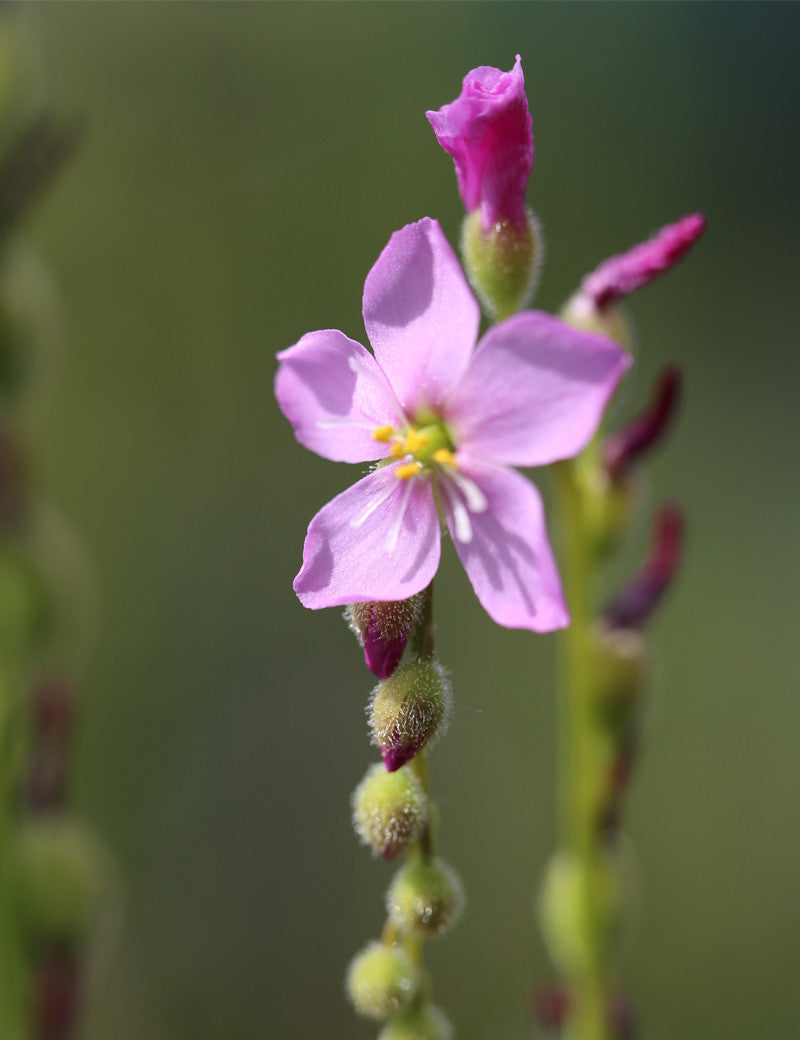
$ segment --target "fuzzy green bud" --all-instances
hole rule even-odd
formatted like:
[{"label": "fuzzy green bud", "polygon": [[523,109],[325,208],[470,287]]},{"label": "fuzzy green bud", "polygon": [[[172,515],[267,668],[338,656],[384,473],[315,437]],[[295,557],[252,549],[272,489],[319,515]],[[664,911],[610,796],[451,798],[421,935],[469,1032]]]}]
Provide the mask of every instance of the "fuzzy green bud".
[{"label": "fuzzy green bud", "polygon": [[613,481],[603,466],[599,465],[595,457],[584,461],[575,471],[581,493],[583,526],[587,543],[598,557],[603,560],[615,551],[628,528],[636,498],[636,485],[631,481]]},{"label": "fuzzy green bud", "polygon": [[449,716],[451,701],[450,685],[443,668],[436,662],[429,660],[414,660],[398,668],[389,678],[378,684],[373,692],[369,708],[369,724],[373,742],[379,747],[387,770],[393,772],[412,759],[418,751],[443,733]]},{"label": "fuzzy green bud", "polygon": [[354,826],[362,841],[387,860],[392,859],[416,840],[428,817],[428,803],[419,781],[415,775],[406,769],[400,769],[392,773],[387,772],[383,764],[372,765],[354,792],[352,801]]},{"label": "fuzzy green bud", "polygon": [[391,920],[402,930],[426,938],[441,934],[450,928],[461,914],[464,903],[463,887],[455,872],[439,858],[429,859],[420,858],[404,866],[395,876],[387,893],[387,910]]},{"label": "fuzzy green bud", "polygon": [[590,972],[597,955],[606,958],[616,934],[621,900],[618,875],[611,857],[604,857],[588,867],[576,856],[563,852],[554,856],[547,868],[540,897],[540,923],[544,939],[553,962],[564,975],[572,977]]},{"label": "fuzzy green bud", "polygon": [[88,938],[97,915],[106,877],[106,865],[102,851],[90,833],[73,821],[43,816],[27,820],[20,828],[12,854],[12,875],[18,919],[23,937],[34,948],[52,944],[79,946]]},{"label": "fuzzy green bud", "polygon": [[378,1035],[378,1040],[451,1040],[453,1033],[452,1025],[440,1009],[430,1005],[419,1008],[409,1009],[385,1025]]},{"label": "fuzzy green bud", "polygon": [[596,706],[601,718],[614,729],[624,728],[631,720],[639,705],[648,678],[650,662],[647,642],[640,632],[632,629],[613,628],[598,622],[590,632],[590,648],[593,680],[596,698]]},{"label": "fuzzy green bud", "polygon": [[530,209],[526,209],[526,222],[520,226],[509,219],[498,221],[487,230],[483,228],[480,208],[467,215],[463,223],[461,244],[464,266],[471,284],[488,315],[495,320],[501,320],[522,309],[530,300],[536,287],[541,266],[543,251],[541,231],[538,220]]},{"label": "fuzzy green bud", "polygon": [[398,944],[387,945],[379,942],[372,942],[354,957],[349,966],[346,979],[347,995],[358,1013],[370,1018],[384,1020],[396,1014],[409,1005],[419,990],[420,974],[406,950]]}]

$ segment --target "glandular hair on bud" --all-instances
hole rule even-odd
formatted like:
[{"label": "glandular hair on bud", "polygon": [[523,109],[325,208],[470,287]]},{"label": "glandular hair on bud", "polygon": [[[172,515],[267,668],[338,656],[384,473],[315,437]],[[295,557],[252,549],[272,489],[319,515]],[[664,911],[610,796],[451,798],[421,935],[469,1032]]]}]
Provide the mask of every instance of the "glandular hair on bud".
[{"label": "glandular hair on bud", "polygon": [[401,930],[423,938],[427,938],[442,934],[454,924],[463,910],[464,900],[463,888],[459,879],[451,867],[438,858],[431,859],[419,858],[407,864],[395,875],[387,893],[387,910],[390,918]]},{"label": "glandular hair on bud", "polygon": [[420,972],[403,946],[396,944],[385,944],[377,941],[369,944],[353,958],[348,968],[346,979],[346,992],[357,1012],[367,1017],[381,1021],[396,1015],[410,1004],[417,994],[420,983]]},{"label": "glandular hair on bud", "polygon": [[430,744],[444,732],[449,717],[452,698],[449,681],[443,668],[437,662],[430,660],[414,660],[400,667],[374,689],[369,707],[369,725],[374,743],[379,747],[387,769],[392,772],[408,762],[423,747]]},{"label": "glandular hair on bud", "polygon": [[598,621],[593,627],[589,635],[593,682],[595,692],[597,712],[602,720],[616,729],[623,727],[630,723],[640,704],[649,674],[650,660],[647,641],[640,632],[632,629],[615,628]]},{"label": "glandular hair on bud", "polygon": [[472,286],[489,316],[496,320],[501,320],[524,308],[534,293],[542,263],[543,249],[541,230],[538,220],[530,209],[526,210],[525,224],[517,224],[507,219],[499,221],[487,230],[483,227],[480,208],[466,216],[462,228],[462,254],[465,268]]},{"label": "glandular hair on bud", "polygon": [[362,841],[378,854],[388,860],[392,859],[416,840],[428,817],[428,802],[419,780],[410,770],[405,768],[389,773],[381,762],[370,767],[354,792],[352,802],[354,826]]},{"label": "glandular hair on bud", "polygon": [[380,1031],[377,1040],[452,1040],[453,1030],[451,1023],[440,1009],[430,1004],[422,1007],[410,1009],[388,1022]]},{"label": "glandular hair on bud", "polygon": [[598,333],[616,342],[628,353],[634,353],[635,337],[633,326],[624,308],[618,303],[610,303],[601,309],[597,307],[593,300],[579,289],[570,298],[560,312],[561,319],[570,326],[584,331]]}]

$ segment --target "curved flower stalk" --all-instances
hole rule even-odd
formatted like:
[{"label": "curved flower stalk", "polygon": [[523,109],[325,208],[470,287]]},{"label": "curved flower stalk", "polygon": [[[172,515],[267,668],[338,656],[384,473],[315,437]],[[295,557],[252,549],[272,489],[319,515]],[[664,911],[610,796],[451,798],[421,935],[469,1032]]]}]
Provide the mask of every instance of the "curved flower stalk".
[{"label": "curved flower stalk", "polygon": [[367,277],[364,292],[364,321],[374,354],[336,330],[310,333],[281,355],[275,393],[300,442],[325,457],[340,461],[378,463],[366,476],[323,508],[310,523],[294,591],[310,609],[364,602],[408,599],[430,584],[440,561],[440,507],[460,558],[481,604],[498,624],[544,632],[565,626],[568,618],[537,489],[510,467],[543,465],[576,455],[592,439],[605,405],[630,361],[617,345],[596,334],[575,330],[543,312],[524,312],[492,328],[476,346],[480,311],[437,221],[426,218],[395,233]]}]

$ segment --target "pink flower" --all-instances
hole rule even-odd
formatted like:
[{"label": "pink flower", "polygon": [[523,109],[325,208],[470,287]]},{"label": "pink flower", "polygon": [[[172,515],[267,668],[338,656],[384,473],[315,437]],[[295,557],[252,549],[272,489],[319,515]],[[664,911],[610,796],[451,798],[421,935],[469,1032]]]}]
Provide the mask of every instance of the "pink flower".
[{"label": "pink flower", "polygon": [[426,112],[440,145],[454,158],[460,194],[468,212],[480,208],[484,231],[506,218],[518,227],[526,223],[525,191],[534,163],[532,122],[524,89],[524,78],[518,54],[514,68],[506,74],[493,67],[480,67],[473,70],[464,78],[460,97],[438,110]]},{"label": "pink flower", "polygon": [[364,287],[363,316],[374,355],[337,330],[311,332],[281,354],[275,394],[299,441],[322,456],[338,461],[379,463],[366,475],[328,504],[310,521],[302,565],[293,585],[300,600],[311,609],[361,602],[404,600],[426,587],[436,572],[440,556],[439,506],[476,594],[491,617],[501,625],[547,631],[567,625],[568,615],[546,530],[540,493],[509,466],[539,466],[579,453],[593,436],[606,403],[630,361],[614,343],[595,334],[574,330],[552,316],[536,311],[523,312],[490,329],[476,346],[481,311],[437,222],[427,218],[395,232],[370,272]]},{"label": "pink flower", "polygon": [[706,223],[702,214],[690,214],[673,223],[664,227],[649,240],[633,247],[626,252],[609,258],[582,281],[581,294],[589,299],[596,309],[601,310],[615,301],[646,285],[678,263],[704,232]]}]

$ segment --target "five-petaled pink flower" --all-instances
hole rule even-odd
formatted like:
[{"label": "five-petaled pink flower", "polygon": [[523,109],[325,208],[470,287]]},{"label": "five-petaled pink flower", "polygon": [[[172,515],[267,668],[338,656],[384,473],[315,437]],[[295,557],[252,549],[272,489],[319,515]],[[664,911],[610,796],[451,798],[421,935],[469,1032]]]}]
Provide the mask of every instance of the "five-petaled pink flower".
[{"label": "five-petaled pink flower", "polygon": [[428,111],[426,115],[440,144],[454,158],[460,194],[468,213],[480,207],[483,229],[487,230],[500,221],[509,220],[518,227],[526,223],[525,191],[534,163],[532,122],[524,89],[524,78],[518,54],[513,69],[506,73],[492,67],[477,67],[464,78],[460,97],[436,111]]},{"label": "five-petaled pink flower", "polygon": [[395,232],[366,279],[363,300],[364,324],[375,355],[337,330],[311,332],[281,354],[275,394],[299,441],[325,458],[349,462],[378,462],[372,470],[328,504],[310,521],[302,566],[293,585],[302,603],[313,609],[351,603],[406,599],[430,584],[441,556],[439,506],[476,595],[492,618],[501,625],[547,631],[567,625],[568,615],[546,530],[540,494],[527,479],[509,467],[543,465],[579,453],[593,436],[607,401],[630,361],[615,344],[599,335],[575,330],[550,315],[534,311],[522,312],[490,329],[475,347],[481,314],[456,258],[436,221],[426,218]]}]

